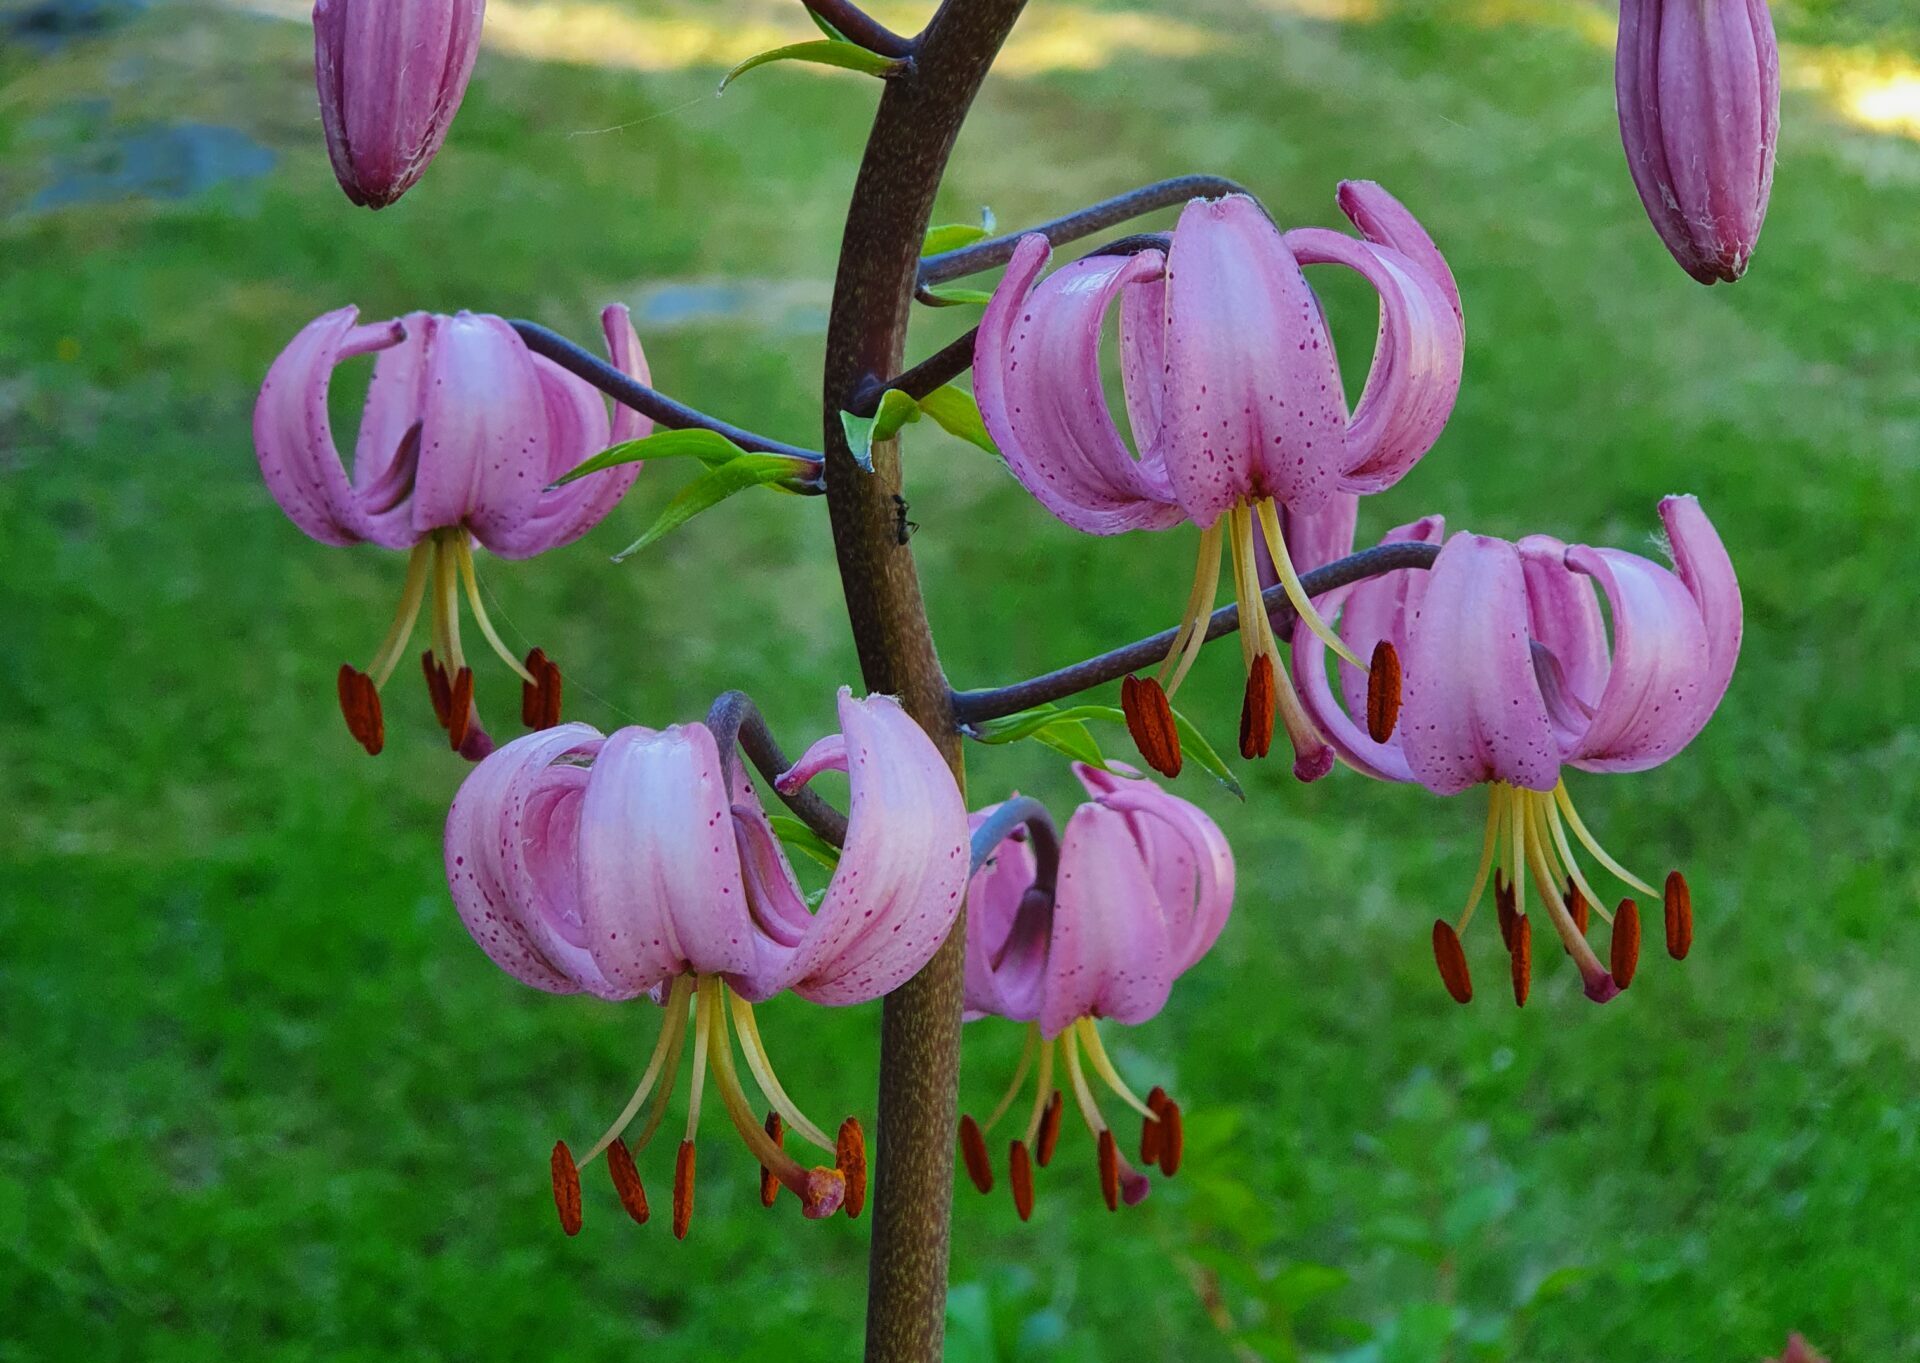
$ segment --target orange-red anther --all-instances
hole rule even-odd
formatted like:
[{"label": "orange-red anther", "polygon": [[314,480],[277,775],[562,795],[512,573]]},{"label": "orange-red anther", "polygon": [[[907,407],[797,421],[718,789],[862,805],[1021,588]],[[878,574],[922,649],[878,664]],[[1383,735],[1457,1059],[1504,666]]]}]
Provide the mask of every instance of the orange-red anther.
[{"label": "orange-red anther", "polygon": [[534,681],[522,683],[522,707],[521,716],[523,725],[529,728],[538,728],[543,710],[541,700],[546,656],[541,648],[535,647],[525,656],[524,665]]},{"label": "orange-red anther", "polygon": [[1512,984],[1516,1006],[1525,1006],[1530,991],[1531,953],[1531,924],[1527,916],[1520,916],[1515,927],[1511,950],[1511,962]]},{"label": "orange-red anther", "polygon": [[1037,1164],[1044,1168],[1051,1163],[1059,1138],[1064,1108],[1063,1094],[1055,1088],[1043,1113],[1037,1136],[1035,1155]]},{"label": "orange-red anther", "polygon": [[1614,919],[1610,951],[1610,971],[1616,985],[1623,990],[1629,986],[1636,971],[1641,941],[1641,925],[1636,902],[1630,898],[1621,900]]},{"label": "orange-red anther", "polygon": [[994,1178],[982,1131],[975,1119],[970,1114],[961,1116],[959,1127],[960,1145],[964,1164],[969,1177],[978,1191],[983,1194],[990,1193],[994,1185]]},{"label": "orange-red anther", "polygon": [[643,1185],[631,1152],[623,1140],[615,1138],[607,1148],[607,1161],[613,1184],[622,1206],[637,1224],[645,1225],[651,1215]]},{"label": "orange-red anther", "polygon": [[344,663],[338,673],[337,686],[340,706],[349,731],[370,755],[377,755],[384,747],[384,723],[378,691],[370,676]]},{"label": "orange-red anther", "polygon": [[1511,953],[1513,947],[1513,935],[1518,917],[1517,896],[1514,885],[1506,880],[1503,869],[1496,868],[1494,874],[1494,894],[1499,927],[1504,947]]},{"label": "orange-red anther", "polygon": [[451,684],[444,666],[436,661],[430,649],[421,654],[422,667],[436,718],[442,728],[447,728],[451,721]]},{"label": "orange-red anther", "polygon": [[1009,1181],[1016,1210],[1020,1220],[1024,1222],[1030,1218],[1034,1205],[1034,1187],[1031,1161],[1028,1149],[1024,1142],[1016,1139],[1010,1143],[1009,1162]]},{"label": "orange-red anther", "polygon": [[554,1203],[564,1232],[570,1237],[579,1234],[583,1223],[581,1187],[577,1167],[565,1141],[557,1141],[553,1148],[550,1162]]},{"label": "orange-red anther", "polygon": [[451,683],[448,731],[451,748],[456,751],[460,750],[465,741],[473,711],[473,692],[474,678],[470,667],[462,666]]},{"label": "orange-red anther", "polygon": [[1382,638],[1375,646],[1369,666],[1367,696],[1367,724],[1369,736],[1376,742],[1385,743],[1390,739],[1396,726],[1401,703],[1403,675],[1399,657],[1392,643]]},{"label": "orange-red anther", "polygon": [[[764,1207],[773,1207],[781,1186],[772,1171],[762,1166],[760,1173],[760,1199]],[[776,1147],[784,1148],[784,1123],[777,1111],[768,1111],[763,1128]]]},{"label": "orange-red anther", "polygon": [[1457,1003],[1466,1004],[1472,1000],[1472,988],[1470,974],[1459,937],[1452,925],[1443,919],[1437,919],[1433,927],[1432,936],[1433,951],[1440,974],[1447,990]]},{"label": "orange-red anther", "polygon": [[1565,901],[1569,913],[1579,934],[1583,937],[1587,934],[1590,922],[1590,907],[1577,884],[1570,878],[1566,886]]},{"label": "orange-red anther", "polygon": [[863,1130],[857,1118],[850,1116],[844,1120],[839,1129],[836,1141],[836,1167],[845,1179],[845,1195],[843,1206],[849,1218],[857,1218],[864,1207],[868,1177],[867,1156]]},{"label": "orange-red anther", "polygon": [[1177,1102],[1167,1098],[1161,1113],[1161,1122],[1165,1128],[1161,1136],[1159,1155],[1159,1168],[1163,1176],[1170,1178],[1176,1175],[1180,1167],[1183,1151],[1183,1121],[1181,1108]]},{"label": "orange-red anther", "polygon": [[1664,906],[1667,950],[1674,960],[1684,960],[1689,953],[1693,938],[1693,922],[1690,889],[1684,877],[1677,869],[1668,874],[1664,887]]},{"label": "orange-red anther", "polygon": [[1270,748],[1276,712],[1275,675],[1271,656],[1264,652],[1255,658],[1248,672],[1239,729],[1239,749],[1243,758],[1250,760],[1266,757]]},{"label": "orange-red anther", "polygon": [[548,659],[543,672],[541,694],[543,707],[539,727],[543,729],[555,727],[560,721],[562,706],[562,678],[560,670],[552,661]]},{"label": "orange-red anther", "polygon": [[1145,1101],[1151,1115],[1143,1117],[1140,1147],[1140,1160],[1143,1165],[1152,1166],[1157,1164],[1163,1136],[1163,1115],[1168,1099],[1163,1087],[1156,1085],[1149,1093]]},{"label": "orange-red anther", "polygon": [[1144,760],[1156,771],[1170,778],[1178,776],[1182,765],[1180,742],[1170,703],[1160,683],[1155,679],[1130,674],[1122,681],[1122,707],[1131,737]]},{"label": "orange-red anther", "polygon": [[678,1150],[674,1174],[672,1230],[676,1239],[684,1240],[689,1230],[694,1204],[694,1187],[696,1156],[694,1141],[683,1139]]},{"label": "orange-red anther", "polygon": [[1110,1128],[1099,1131],[1098,1139],[1098,1167],[1102,1195],[1110,1212],[1117,1210],[1119,1203],[1119,1175],[1117,1143]]}]

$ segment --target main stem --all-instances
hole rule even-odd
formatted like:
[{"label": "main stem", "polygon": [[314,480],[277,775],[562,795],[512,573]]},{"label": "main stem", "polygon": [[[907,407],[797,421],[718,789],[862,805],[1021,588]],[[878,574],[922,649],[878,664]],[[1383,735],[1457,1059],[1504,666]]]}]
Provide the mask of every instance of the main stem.
[{"label": "main stem", "polygon": [[[839,414],[854,407],[863,385],[899,373],[923,237],[951,148],[977,91],[1026,0],[946,0],[914,44],[912,70],[887,82],[852,196],[828,327],[824,395],[827,498],[848,615],[867,689],[897,695],[961,777],[960,743],[946,680],[934,648],[912,554],[897,534],[901,468],[893,442],[874,447],[874,472],[862,472],[847,447]],[[866,1351],[867,1363],[938,1363],[942,1347],[953,1173],[964,935],[962,923],[919,975],[884,1000]]]}]

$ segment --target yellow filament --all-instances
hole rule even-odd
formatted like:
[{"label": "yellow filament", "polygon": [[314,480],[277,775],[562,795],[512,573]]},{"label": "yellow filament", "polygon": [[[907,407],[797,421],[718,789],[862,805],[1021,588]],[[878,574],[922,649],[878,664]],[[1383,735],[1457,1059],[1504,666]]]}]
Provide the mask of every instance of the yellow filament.
[{"label": "yellow filament", "polygon": [[1032,1065],[1036,1051],[1041,1043],[1037,1024],[1029,1024],[1025,1044],[1012,1081],[982,1128],[982,1135],[989,1133],[1010,1108],[1015,1100]]},{"label": "yellow filament", "polygon": [[1509,833],[1514,861],[1511,883],[1515,897],[1515,911],[1523,916],[1526,909],[1525,883],[1528,860],[1528,851],[1525,830],[1525,803],[1530,791],[1515,786],[1508,805],[1511,824]]},{"label": "yellow filament", "polygon": [[1457,932],[1464,933],[1485,891],[1499,841],[1503,810],[1507,789],[1504,783],[1494,783],[1491,788],[1481,854],[1474,881],[1456,928]]},{"label": "yellow filament", "polygon": [[367,670],[377,688],[382,687],[390,677],[402,650],[414,630],[424,596],[433,557],[431,543],[424,541],[415,545],[409,556],[407,573],[400,602],[389,630]]},{"label": "yellow filament", "polygon": [[664,1121],[685,1051],[681,1043],[687,1028],[690,1008],[684,995],[675,1010],[672,1024],[675,1029],[676,1040],[668,1052],[665,1067],[659,1079],[646,1119],[638,1136],[628,1144],[636,1155],[648,1146]]},{"label": "yellow filament", "polygon": [[1601,900],[1585,877],[1568,841],[1556,802],[1552,799],[1542,799],[1541,806],[1553,841],[1558,850],[1562,862],[1585,900],[1604,921],[1612,923],[1613,911]]},{"label": "yellow filament", "polygon": [[1273,502],[1270,498],[1259,502],[1258,512],[1271,557],[1289,598],[1302,622],[1338,656],[1364,672],[1368,668],[1339,637],[1314,606],[1305,593],[1287,550],[1282,529]]},{"label": "yellow filament", "polygon": [[1617,878],[1655,900],[1661,899],[1662,893],[1628,871],[1602,848],[1581,820],[1562,780],[1553,792],[1575,835],[1591,854]]},{"label": "yellow filament", "polygon": [[1094,1069],[1099,1076],[1120,1099],[1146,1118],[1157,1119],[1151,1109],[1131,1091],[1121,1078],[1105,1048],[1094,1020],[1089,1017],[1078,1020],[1076,1027]]},{"label": "yellow filament", "polygon": [[[1542,844],[1537,840],[1528,848],[1528,860],[1548,910],[1549,916],[1564,945],[1580,964],[1583,976],[1606,972],[1604,968],[1562,902],[1551,868],[1547,865]],[[1530,793],[1544,799],[1544,793],[1522,792],[1522,798]]]},{"label": "yellow filament", "polygon": [[[1256,654],[1263,651],[1258,622],[1266,616],[1257,594],[1257,572],[1252,565],[1251,524],[1245,504],[1236,504],[1228,513],[1231,519],[1228,549],[1231,559],[1235,599],[1240,627],[1238,632],[1244,667],[1250,671]],[[1250,592],[1255,602],[1249,605]]]},{"label": "yellow filament", "polygon": [[709,1066],[709,1046],[712,1027],[713,995],[715,989],[721,987],[716,979],[700,978],[695,984],[694,1069],[691,1077],[688,1112],[684,1139],[691,1142],[696,1136],[705,1080]]},{"label": "yellow filament", "polygon": [[1096,1137],[1108,1128],[1084,1075],[1079,1059],[1074,1029],[1069,1028],[1060,1038],[1062,1050],[1077,1105],[1087,1125]]},{"label": "yellow filament", "polygon": [[445,557],[439,535],[437,531],[432,540],[430,620],[430,646],[436,658],[442,663],[451,667],[452,652],[448,623],[449,605],[452,595],[443,589]]},{"label": "yellow filament", "polygon": [[1031,1146],[1036,1142],[1042,1120],[1053,1090],[1053,1064],[1054,1042],[1042,1037],[1039,1043],[1038,1057],[1038,1068],[1035,1097],[1025,1135],[1025,1142]]},{"label": "yellow filament", "polygon": [[[806,1170],[771,1139],[749,1103],[736,1070],[726,1022],[726,1009],[717,998],[710,1005],[704,996],[701,1001],[706,1031],[711,1037],[711,1053],[715,1083],[732,1123],[757,1160],[791,1188],[800,1192],[806,1185]],[[722,981],[714,979],[703,982],[703,989],[710,987],[724,998],[729,992]],[[707,1042],[709,1036],[704,1034],[697,1040]]]},{"label": "yellow filament", "polygon": [[499,636],[483,605],[471,548],[463,538],[454,542],[454,551],[468,601],[477,623],[490,646],[522,680],[531,685],[540,685],[523,664],[507,648]]},{"label": "yellow filament", "polygon": [[790,1128],[810,1142],[830,1152],[837,1148],[818,1126],[807,1118],[788,1095],[775,1072],[757,1026],[757,1020],[750,1004],[730,989],[726,994],[748,1067],[765,1097]]},{"label": "yellow filament", "polygon": [[583,1168],[600,1154],[630,1125],[659,1078],[670,1051],[677,1052],[684,1035],[687,1015],[687,996],[692,984],[687,976],[679,976],[671,987],[665,1010],[665,1018],[656,1045],[641,1079],[626,1106],[606,1131],[578,1163]]},{"label": "yellow filament", "polygon": [[1206,625],[1217,593],[1221,558],[1221,523],[1217,521],[1201,532],[1194,579],[1178,633],[1160,670],[1159,678],[1169,698],[1179,687],[1206,640]]}]

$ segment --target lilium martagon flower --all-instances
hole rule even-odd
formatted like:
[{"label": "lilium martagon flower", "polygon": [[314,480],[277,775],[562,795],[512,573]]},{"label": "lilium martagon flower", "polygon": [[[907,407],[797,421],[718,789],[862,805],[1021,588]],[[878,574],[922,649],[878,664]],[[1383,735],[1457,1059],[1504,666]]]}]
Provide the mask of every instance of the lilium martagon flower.
[{"label": "lilium martagon flower", "polygon": [[[1605,849],[1578,813],[1563,776],[1565,768],[1603,773],[1646,771],[1676,755],[1702,730],[1728,688],[1742,636],[1742,603],[1735,572],[1721,538],[1694,497],[1670,495],[1658,505],[1673,569],[1625,550],[1569,545],[1541,534],[1514,542],[1463,532],[1447,538],[1443,518],[1434,515],[1390,531],[1383,541],[1443,544],[1432,569],[1392,572],[1321,597],[1350,651],[1366,652],[1385,639],[1408,660],[1399,726],[1382,742],[1351,718],[1367,704],[1365,678],[1341,664],[1337,699],[1328,676],[1327,648],[1311,630],[1295,626],[1293,654],[1302,703],[1346,763],[1378,780],[1417,783],[1442,796],[1486,785],[1489,797],[1478,870],[1460,915],[1434,923],[1432,947],[1451,997],[1468,1003],[1473,987],[1461,939],[1491,881],[1516,1004],[1529,997],[1532,954],[1527,879],[1593,1000],[1606,1003],[1632,982],[1642,940],[1638,901],[1628,896],[1611,912],[1582,867],[1579,851],[1637,894],[1662,902],[1667,952],[1683,960],[1693,941],[1692,890],[1678,869],[1657,889]],[[1612,924],[1604,963],[1587,940],[1591,913]]]},{"label": "lilium martagon flower", "polygon": [[[1172,1178],[1180,1164],[1183,1141],[1182,1108],[1156,1085],[1143,1100],[1124,1079],[1103,1042],[1099,1022],[1145,1023],[1162,1011],[1175,980],[1207,954],[1230,915],[1235,889],[1234,858],[1217,825],[1198,808],[1117,765],[1111,773],[1077,763],[1073,769],[1093,799],[1077,807],[1060,838],[1057,865],[1043,864],[1028,840],[996,823],[997,805],[973,815],[975,871],[968,891],[964,1005],[968,1021],[996,1017],[1027,1025],[1027,1042],[1012,1081],[984,1123],[967,1114],[960,1123],[961,1156],[969,1177],[981,1193],[991,1192],[995,1177],[985,1138],[1012,1112],[1031,1075],[1034,1083],[1023,1126],[1008,1142],[1008,1176],[1017,1214],[1026,1221],[1034,1207],[1034,1168],[1050,1165],[1060,1135],[1065,1101],[1056,1083],[1062,1069],[1075,1106],[1094,1140],[1100,1188],[1108,1208],[1137,1204],[1151,1191],[1145,1167]],[[1142,1117],[1138,1168],[1123,1154],[1095,1090],[1102,1088]]]},{"label": "lilium martagon flower", "polygon": [[[1082,258],[1040,279],[1051,249],[1037,233],[1021,240],[981,322],[975,349],[976,393],[984,421],[1016,477],[1056,518],[1079,530],[1104,536],[1189,522],[1200,529],[1199,555],[1181,625],[1156,676],[1126,678],[1121,696],[1133,737],[1151,767],[1176,776],[1182,761],[1169,703],[1197,657],[1216,595],[1223,553],[1232,570],[1247,680],[1239,739],[1243,757],[1266,754],[1277,710],[1294,748],[1296,777],[1312,781],[1330,770],[1334,754],[1298,703],[1258,597],[1255,545],[1267,548],[1302,619],[1338,653],[1346,650],[1301,591],[1288,546],[1289,516],[1318,516],[1339,497],[1385,490],[1403,477],[1437,440],[1455,404],[1463,364],[1464,323],[1453,276],[1427,233],[1404,207],[1377,184],[1345,182],[1337,201],[1363,238],[1315,227],[1281,232],[1250,197],[1194,200],[1184,209],[1167,250]],[[1325,317],[1301,267],[1326,262],[1359,272],[1380,297],[1380,337],[1362,396],[1349,409]],[[1099,369],[1104,316],[1119,302],[1122,386],[1134,449],[1109,417]]]},{"label": "lilium martagon flower", "polygon": [[[522,681],[522,721],[536,730],[559,722],[562,681],[557,667],[539,647],[520,660],[504,644],[483,606],[473,552],[476,543],[502,558],[521,559],[570,543],[598,523],[631,485],[641,465],[620,465],[556,488],[549,484],[600,449],[650,434],[651,420],[623,406],[609,407],[597,390],[528,348],[505,321],[490,315],[414,313],[392,321],[358,326],[355,307],[325,314],[306,326],[273,363],[262,386],[252,422],[256,452],[268,489],[288,517],[311,538],[336,547],[364,542],[410,553],[405,581],[392,625],[364,671],[344,663],[338,673],[339,702],[351,734],[373,755],[385,745],[380,693],[405,652],[424,604],[430,619],[429,646],[420,659],[435,713],[455,750],[476,761],[494,748],[473,700],[474,683],[461,638],[459,600],[462,590],[483,637]],[[349,476],[336,449],[327,408],[331,376],[341,361],[376,353]],[[648,367],[625,308],[614,305],[601,314],[611,358],[620,369],[645,383]]]},{"label": "lilium martagon flower", "polygon": [[[849,772],[849,829],[837,868],[813,911],[735,751],[723,753],[705,724],[624,728],[608,736],[577,722],[521,737],[478,764],[459,791],[446,823],[445,870],[460,919],[488,957],[517,980],[545,992],[659,1004],[662,1018],[651,1057],[624,1108],[578,1159],[561,1140],[549,1158],[554,1198],[564,1231],[576,1235],[583,1221],[580,1171],[604,1154],[617,1197],[634,1221],[644,1224],[651,1214],[636,1161],[663,1125],[689,1035],[693,1054],[684,1129],[673,1166],[673,1232],[684,1239],[693,1215],[696,1134],[709,1081],[761,1172],[761,1201],[771,1207],[783,1187],[795,1193],[807,1218],[860,1213],[868,1170],[862,1126],[849,1116],[832,1136],[796,1105],[776,1073],[753,1006],[785,990],[828,1007],[868,1002],[904,983],[933,956],[957,918],[967,875],[967,814],[954,777],[920,727],[889,696],[855,700],[843,688],[837,701],[841,731],[816,744],[780,781],[794,789],[825,769]],[[784,1147],[788,1132],[824,1152],[826,1163],[803,1164]],[[760,1118],[735,1063],[735,1041],[769,1110]]]}]

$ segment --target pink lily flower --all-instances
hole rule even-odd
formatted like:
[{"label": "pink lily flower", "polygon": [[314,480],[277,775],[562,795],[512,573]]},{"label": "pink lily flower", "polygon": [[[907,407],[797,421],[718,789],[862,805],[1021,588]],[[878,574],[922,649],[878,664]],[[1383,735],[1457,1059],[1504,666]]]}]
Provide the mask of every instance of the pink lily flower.
[{"label": "pink lily flower", "polygon": [[1779,123],[1779,68],[1776,41],[1766,0],[1622,0],[1616,54],[1616,101],[1623,142],[1634,183],[1652,224],[1678,264],[1700,283],[1733,282],[1744,274],[1762,227],[1773,179]]},{"label": "pink lily flower", "polygon": [[[1611,914],[1583,871],[1574,844],[1636,892],[1663,901],[1668,951],[1683,959],[1692,941],[1691,890],[1677,869],[1658,891],[1602,848],[1579,815],[1563,779],[1563,768],[1626,773],[1655,767],[1683,749],[1705,726],[1728,687],[1742,640],[1742,605],[1737,579],[1720,537],[1694,497],[1672,495],[1658,506],[1674,569],[1626,551],[1573,546],[1541,534],[1513,542],[1462,532],[1447,539],[1442,517],[1428,517],[1390,531],[1384,541],[1445,544],[1432,569],[1387,574],[1322,598],[1350,648],[1363,652],[1388,639],[1408,660],[1406,691],[1397,730],[1380,742],[1348,716],[1365,706],[1365,682],[1346,667],[1339,669],[1344,708],[1328,682],[1325,645],[1303,626],[1293,633],[1294,661],[1305,707],[1348,764],[1377,779],[1418,783],[1443,796],[1485,784],[1491,795],[1478,871],[1458,924],[1437,920],[1433,944],[1444,982],[1458,1002],[1471,999],[1471,981],[1460,940],[1491,878],[1517,1002],[1525,1003],[1532,955],[1525,884],[1530,873],[1550,921],[1581,972],[1587,997],[1605,1003],[1631,982],[1638,960],[1640,924],[1637,902],[1629,897]],[[1586,940],[1589,907],[1613,924],[1609,960],[1604,965]]]},{"label": "pink lily flower", "polygon": [[969,1174],[982,1193],[994,1186],[984,1138],[1010,1109],[1032,1071],[1036,1077],[1025,1134],[1010,1143],[1010,1174],[1017,1211],[1024,1221],[1033,1207],[1032,1166],[1050,1163],[1059,1132],[1064,1100],[1054,1084],[1056,1050],[1080,1112],[1095,1140],[1102,1191],[1109,1208],[1137,1203],[1149,1193],[1149,1180],[1122,1155],[1089,1081],[1089,1069],[1117,1099],[1143,1116],[1141,1161],[1172,1177],[1180,1163],[1181,1108],[1157,1086],[1144,1101],[1126,1084],[1103,1044],[1096,1019],[1137,1025],[1159,1014],[1176,978],[1204,957],[1224,926],[1234,901],[1235,867],[1227,841],[1207,814],[1144,779],[1074,764],[1075,773],[1093,798],[1074,812],[1058,845],[1037,857],[1031,841],[1009,831],[994,805],[974,815],[976,871],[969,886],[965,1002],[969,1020],[992,1015],[1028,1024],[1028,1042],[1013,1081],[984,1126],[968,1114],[961,1123],[962,1152]]},{"label": "pink lily flower", "polygon": [[[445,870],[461,920],[488,957],[517,980],[541,990],[625,1001],[644,995],[664,1005],[665,1019],[650,1060],[627,1106],[577,1164],[564,1141],[556,1144],[552,1160],[556,1203],[569,1235],[580,1226],[579,1168],[605,1152],[621,1202],[641,1222],[647,1210],[633,1156],[647,1145],[664,1116],[689,1029],[695,1059],[687,1121],[675,1168],[674,1232],[684,1238],[692,1212],[695,1137],[704,1083],[710,1076],[734,1126],[763,1168],[763,1202],[789,1187],[811,1219],[860,1210],[865,1188],[864,1136],[850,1117],[832,1139],[790,1099],[774,1072],[752,1005],[783,991],[833,1006],[866,1002],[903,984],[929,960],[953,927],[966,881],[967,814],[955,780],[932,742],[889,696],[856,700],[843,688],[837,700],[841,732],[817,744],[779,783],[793,789],[824,769],[847,770],[851,783],[849,827],[841,857],[816,911],[812,910],[735,752],[721,752],[705,724],[625,728],[607,736],[576,722],[514,740],[478,765],[456,795],[445,830]],[[772,1114],[758,1122],[736,1070],[728,1022]],[[788,1129],[835,1156],[832,1167],[807,1168],[783,1150]],[[622,1136],[652,1097],[649,1115],[631,1148]]]},{"label": "pink lily flower", "polygon": [[479,49],[484,0],[317,0],[313,10],[316,81],[329,154],[337,180],[352,202],[377,209],[392,203],[416,183],[442,145],[465,92]]},{"label": "pink lily flower", "polygon": [[[1202,530],[1197,567],[1179,632],[1156,678],[1128,678],[1122,700],[1141,753],[1162,774],[1178,774],[1181,756],[1168,705],[1203,643],[1224,552],[1232,568],[1248,682],[1241,724],[1241,752],[1250,759],[1268,751],[1276,709],[1294,747],[1296,776],[1311,781],[1329,770],[1333,755],[1297,702],[1258,600],[1254,545],[1263,540],[1303,619],[1338,650],[1344,649],[1298,588],[1282,514],[1315,515],[1343,495],[1377,492],[1397,482],[1436,441],[1450,414],[1462,374],[1464,330],[1457,289],[1442,256],[1414,217],[1378,184],[1342,183],[1337,201],[1363,238],[1314,227],[1281,232],[1249,197],[1192,201],[1183,212],[1167,250],[1078,260],[1040,280],[1050,249],[1037,234],[1022,240],[982,320],[975,349],[976,393],[986,425],[1016,476],[1058,520],[1103,535],[1191,522]],[[1380,338],[1364,391],[1349,410],[1326,321],[1301,267],[1336,263],[1357,271],[1380,295]],[[1099,373],[1104,314],[1119,300],[1123,389],[1134,450],[1109,416]]]},{"label": "pink lily flower", "polygon": [[[475,541],[504,558],[525,558],[576,540],[602,519],[637,477],[639,463],[616,467],[553,489],[552,481],[599,450],[650,433],[651,420],[622,406],[612,412],[597,390],[528,349],[505,321],[489,315],[416,313],[385,323],[356,326],[357,310],[349,306],[321,316],[304,328],[272,364],[253,413],[256,454],[269,491],[291,520],[312,538],[329,545],[372,544],[411,551],[405,585],[391,628],[365,672],[343,663],[337,688],[348,727],[371,755],[384,745],[380,695],[409,641],[424,601],[430,602],[431,644],[421,659],[436,714],[454,749],[475,761],[493,749],[473,702],[473,678],[461,644],[458,599],[462,585],[481,634],[523,681],[522,719],[532,728],[549,727],[559,719],[559,669],[536,647],[523,662],[507,650],[482,605],[471,545]],[[332,371],[345,359],[377,352],[349,478],[335,445],[327,411]],[[616,366],[644,382],[649,370],[624,306],[601,314],[610,354]]]}]

